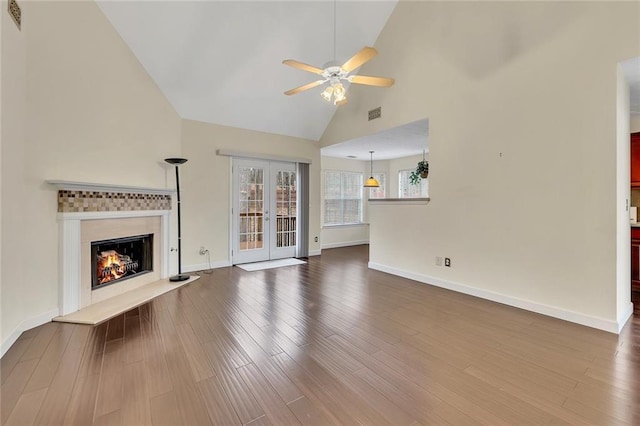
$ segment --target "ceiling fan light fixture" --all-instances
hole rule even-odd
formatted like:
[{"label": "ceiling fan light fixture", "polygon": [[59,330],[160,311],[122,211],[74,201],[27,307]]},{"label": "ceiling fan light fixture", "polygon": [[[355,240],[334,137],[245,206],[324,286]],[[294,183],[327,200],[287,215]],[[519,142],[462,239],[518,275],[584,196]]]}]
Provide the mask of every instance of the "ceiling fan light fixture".
[{"label": "ceiling fan light fixture", "polygon": [[346,98],[346,91],[344,87],[341,83],[335,83],[333,87],[334,96],[335,102],[339,102],[345,100]]},{"label": "ceiling fan light fixture", "polygon": [[322,69],[311,65],[290,59],[284,60],[283,64],[319,75],[324,79],[286,91],[284,94],[288,96],[307,90],[327,82],[331,85],[321,93],[322,98],[327,102],[331,102],[332,98],[334,106],[340,106],[346,104],[347,100],[346,95],[346,90],[340,81],[348,81],[351,83],[381,87],[391,87],[394,83],[394,79],[383,77],[362,76],[349,74],[363,65],[377,55],[376,48],[365,46],[354,55],[341,65],[336,61],[336,10],[337,0],[334,0],[334,38],[334,56],[333,61],[326,63]]},{"label": "ceiling fan light fixture", "polygon": [[324,100],[328,102],[330,102],[332,99],[333,92],[334,90],[332,86],[327,86],[323,92],[321,92],[321,95]]}]

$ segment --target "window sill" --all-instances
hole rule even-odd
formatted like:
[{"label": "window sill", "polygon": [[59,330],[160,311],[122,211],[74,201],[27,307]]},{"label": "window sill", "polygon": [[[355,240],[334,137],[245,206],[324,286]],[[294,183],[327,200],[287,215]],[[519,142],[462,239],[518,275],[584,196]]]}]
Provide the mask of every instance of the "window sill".
[{"label": "window sill", "polygon": [[368,200],[370,205],[427,205],[430,201],[430,197],[424,198],[387,198],[381,199],[383,198],[370,199]]},{"label": "window sill", "polygon": [[369,224],[367,223],[354,223],[352,224],[338,224],[332,225],[334,224],[327,225],[323,225],[323,229],[341,228],[350,227],[356,227],[369,226]]}]

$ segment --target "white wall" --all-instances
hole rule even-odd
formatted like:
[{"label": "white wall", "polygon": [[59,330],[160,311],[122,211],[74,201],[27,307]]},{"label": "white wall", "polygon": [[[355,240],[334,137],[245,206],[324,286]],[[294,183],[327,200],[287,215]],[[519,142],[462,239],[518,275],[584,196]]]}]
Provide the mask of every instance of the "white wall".
[{"label": "white wall", "polygon": [[22,32],[18,32],[7,14],[5,1],[2,10],[3,103],[2,166],[2,350],[6,348],[22,329],[32,327],[58,314],[58,234],[56,189],[44,183],[50,179],[156,187],[173,187],[172,170],[165,167],[161,159],[180,154],[180,118],[99,9],[94,2],[22,2],[23,20]]},{"label": "white wall", "polygon": [[24,318],[22,313],[25,308],[24,291],[19,280],[24,247],[15,235],[22,223],[20,206],[15,200],[22,200],[23,180],[17,178],[23,169],[26,119],[26,39],[25,34],[29,29],[28,22],[24,23],[22,32],[17,28],[7,11],[7,2],[3,1],[0,5],[2,71],[0,75],[1,79],[2,95],[1,138],[2,142],[0,159],[1,165],[1,188],[0,192],[2,201],[1,238],[0,292],[1,306],[0,320],[2,341],[2,354],[5,349],[4,342],[14,329]]},{"label": "white wall", "polygon": [[636,114],[637,115],[632,115],[630,118],[630,133],[633,133],[640,132],[640,115]]},{"label": "white wall", "polygon": [[[456,283],[458,289],[611,330],[618,328],[616,233],[620,199],[617,190],[617,124],[616,120],[617,62],[639,54],[638,3],[568,2],[399,2],[376,44],[380,56],[363,67],[362,74],[390,76],[397,80],[391,89],[381,90],[351,85],[351,98],[359,100],[339,108],[321,142],[323,146],[369,134],[428,116],[430,125],[430,204],[370,210],[370,258],[373,263],[440,285]],[[367,109],[383,105],[383,119],[365,122]],[[435,256],[452,257],[452,268],[435,267]],[[394,226],[400,216],[405,227]]]},{"label": "white wall", "polygon": [[319,254],[320,246],[313,238],[320,235],[319,199],[320,171],[320,152],[318,142],[302,139],[188,120],[182,120],[182,153],[189,160],[181,169],[182,218],[183,242],[183,270],[191,271],[209,268],[209,257],[199,255],[199,248],[204,245],[211,253],[211,266],[216,267],[230,265],[230,196],[231,180],[230,157],[216,155],[216,150],[223,149],[259,154],[311,159],[310,172],[310,216],[309,220],[310,254]]}]

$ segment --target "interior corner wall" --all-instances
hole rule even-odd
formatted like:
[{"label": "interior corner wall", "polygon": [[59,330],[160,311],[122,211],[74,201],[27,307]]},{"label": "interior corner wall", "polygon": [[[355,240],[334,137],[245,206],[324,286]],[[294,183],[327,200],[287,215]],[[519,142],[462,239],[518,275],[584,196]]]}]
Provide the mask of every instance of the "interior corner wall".
[{"label": "interior corner wall", "polygon": [[[318,142],[299,138],[272,134],[189,120],[182,120],[182,154],[189,160],[181,169],[182,223],[182,249],[183,271],[193,271],[230,265],[231,261],[230,255],[231,167],[231,157],[216,155],[217,150],[231,150],[261,155],[312,159],[309,169],[310,180],[309,185],[309,254],[320,254],[320,244],[314,240],[320,235],[320,189],[320,152]],[[199,255],[200,246],[209,250],[209,255]]]},{"label": "interior corner wall", "polygon": [[8,2],[4,1],[0,4],[0,21],[1,41],[0,50],[2,58],[1,78],[0,85],[2,89],[1,106],[2,111],[1,146],[0,159],[1,165],[0,190],[2,213],[0,225],[2,236],[0,249],[2,253],[0,268],[0,320],[2,343],[21,320],[21,314],[26,307],[19,278],[15,265],[21,263],[22,254],[13,245],[13,236],[21,222],[21,209],[16,201],[22,198],[23,183],[15,178],[20,175],[23,165],[22,149],[25,144],[26,111],[26,50],[25,29],[19,30],[6,10]]},{"label": "interior corner wall", "polygon": [[633,306],[631,302],[631,290],[630,286],[631,276],[629,261],[631,257],[630,244],[631,239],[629,221],[630,191],[630,106],[630,89],[620,65],[618,65],[617,70],[616,122],[617,170],[616,208],[617,226],[616,237],[617,283],[616,312],[618,324],[622,327],[633,313]]},{"label": "interior corner wall", "polygon": [[[421,280],[611,331],[618,329],[616,236],[618,215],[616,129],[617,63],[640,54],[639,3],[633,2],[399,2],[375,44],[380,55],[362,67],[362,74],[395,77],[396,85],[386,90],[353,85],[349,88],[351,101],[336,112],[320,143],[323,147],[427,117],[430,125],[430,193],[432,200],[428,205],[370,209],[370,264]],[[367,123],[366,111],[382,105],[383,118]],[[435,266],[435,256],[451,257],[452,268]],[[404,226],[397,226],[399,216]]]},{"label": "interior corner wall", "polygon": [[2,121],[2,293],[1,334],[3,351],[25,329],[46,321],[58,313],[58,254],[57,190],[44,182],[49,179],[154,187],[174,187],[173,170],[164,166],[163,158],[180,155],[181,119],[94,2],[56,2],[20,2],[23,13],[22,31],[18,31],[6,12],[6,1],[2,9]]},{"label": "interior corner wall", "polygon": [[[2,275],[1,271],[3,267],[2,262],[2,243],[1,245],[2,237],[2,150],[3,130],[2,122],[3,124],[2,107],[2,88],[3,84],[2,77],[2,54],[0,53],[0,310],[3,310],[2,297]],[[2,18],[0,18],[0,52],[2,51],[2,41],[4,38],[2,34],[5,26],[4,26]],[[0,316],[0,337],[1,335],[2,321]],[[0,1],[0,9],[4,3]],[[4,353],[1,350],[0,353]]]}]

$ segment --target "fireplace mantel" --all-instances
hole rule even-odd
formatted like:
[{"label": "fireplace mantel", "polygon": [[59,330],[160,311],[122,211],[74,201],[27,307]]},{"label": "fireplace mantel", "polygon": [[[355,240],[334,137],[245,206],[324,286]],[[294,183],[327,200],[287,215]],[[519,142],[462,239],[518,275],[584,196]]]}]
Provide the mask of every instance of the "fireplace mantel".
[{"label": "fireplace mantel", "polygon": [[139,193],[152,194],[171,195],[177,191],[173,189],[156,188],[120,185],[70,181],[62,180],[46,180],[46,183],[55,186],[60,190],[83,191],[119,192],[128,193]]}]

